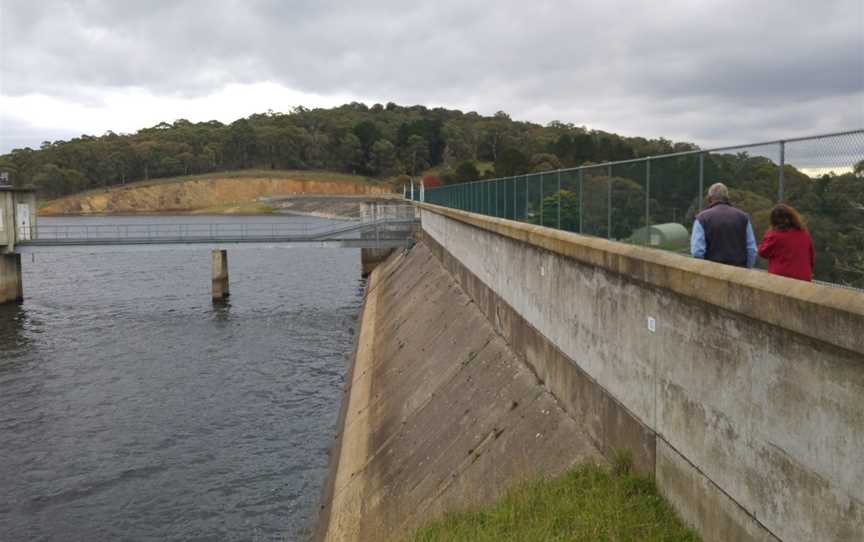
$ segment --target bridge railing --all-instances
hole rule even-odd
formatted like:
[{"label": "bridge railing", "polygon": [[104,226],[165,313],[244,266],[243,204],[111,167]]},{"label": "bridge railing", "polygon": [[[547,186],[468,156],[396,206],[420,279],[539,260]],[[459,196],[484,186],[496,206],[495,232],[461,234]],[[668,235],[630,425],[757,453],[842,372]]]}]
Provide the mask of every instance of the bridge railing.
[{"label": "bridge railing", "polygon": [[218,241],[284,241],[335,238],[358,238],[362,236],[384,238],[405,234],[393,226],[410,225],[413,221],[397,218],[382,218],[377,220],[357,222],[353,221],[332,221],[327,223],[304,221],[248,223],[239,222],[201,223],[172,223],[54,224],[39,224],[31,229],[30,244],[72,244],[105,243],[127,244],[134,243],[187,243]]},{"label": "bridge railing", "polygon": [[414,200],[424,197],[426,202],[482,214],[688,254],[690,233],[695,215],[704,207],[706,189],[715,182],[723,182],[730,188],[731,202],[750,214],[759,240],[768,228],[771,207],[781,201],[798,208],[808,225],[817,248],[816,278],[826,282],[864,288],[864,129],[822,135],[703,150],[699,149],[491,179],[414,191]]}]

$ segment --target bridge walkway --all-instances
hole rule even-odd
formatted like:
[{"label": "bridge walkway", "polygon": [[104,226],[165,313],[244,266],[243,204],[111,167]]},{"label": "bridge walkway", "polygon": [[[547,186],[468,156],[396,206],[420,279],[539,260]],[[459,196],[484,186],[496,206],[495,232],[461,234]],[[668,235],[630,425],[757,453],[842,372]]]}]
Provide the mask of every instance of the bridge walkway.
[{"label": "bridge walkway", "polygon": [[415,220],[402,218],[383,218],[369,221],[352,221],[339,224],[311,224],[307,222],[217,223],[177,223],[111,224],[37,225],[26,231],[19,231],[15,252],[22,254],[76,250],[114,250],[174,248],[235,248],[243,246],[272,246],[287,245],[347,248],[392,248],[407,245],[410,241]]}]

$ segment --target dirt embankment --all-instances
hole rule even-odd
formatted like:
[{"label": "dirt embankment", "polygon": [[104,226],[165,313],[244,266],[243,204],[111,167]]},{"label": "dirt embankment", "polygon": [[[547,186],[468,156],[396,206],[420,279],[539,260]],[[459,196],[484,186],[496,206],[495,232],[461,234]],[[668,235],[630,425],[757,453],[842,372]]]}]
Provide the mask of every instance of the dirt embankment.
[{"label": "dirt embankment", "polygon": [[247,178],[219,178],[195,179],[169,183],[158,183],[125,187],[101,192],[72,195],[49,202],[40,209],[39,214],[44,216],[100,214],[175,213],[202,211],[213,208],[229,208],[233,205],[252,202],[261,197],[296,194],[319,195],[383,195],[392,192],[388,186],[345,181],[312,180],[285,178]]}]

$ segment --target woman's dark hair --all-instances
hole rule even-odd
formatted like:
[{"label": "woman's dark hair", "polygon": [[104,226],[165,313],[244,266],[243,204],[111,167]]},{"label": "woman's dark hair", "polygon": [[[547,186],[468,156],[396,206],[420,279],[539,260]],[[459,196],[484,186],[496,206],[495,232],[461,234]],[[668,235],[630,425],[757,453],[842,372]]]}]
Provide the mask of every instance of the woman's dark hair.
[{"label": "woman's dark hair", "polygon": [[777,204],[772,210],[770,216],[771,227],[776,230],[798,229],[803,231],[805,228],[801,216],[793,207],[785,204]]}]

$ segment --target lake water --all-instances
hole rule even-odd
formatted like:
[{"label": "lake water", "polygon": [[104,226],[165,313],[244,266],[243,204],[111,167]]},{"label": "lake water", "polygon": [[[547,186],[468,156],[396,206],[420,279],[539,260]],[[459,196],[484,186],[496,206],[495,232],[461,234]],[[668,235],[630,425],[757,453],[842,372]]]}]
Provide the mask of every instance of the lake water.
[{"label": "lake water", "polygon": [[[307,538],[324,480],[363,290],[358,250],[315,248],[229,249],[231,302],[215,306],[210,299],[210,255],[208,249],[84,254],[44,254],[23,256],[25,303],[0,307],[0,540],[301,540]],[[39,223],[106,223],[129,221],[249,222],[300,220],[286,217],[41,218]]]}]

